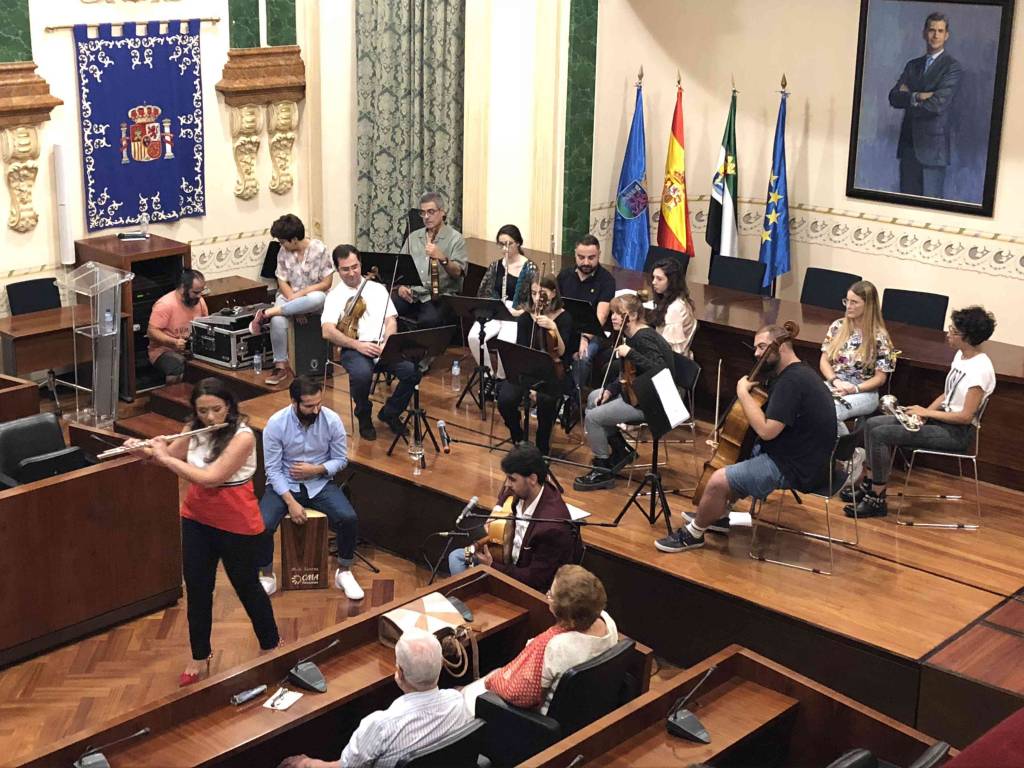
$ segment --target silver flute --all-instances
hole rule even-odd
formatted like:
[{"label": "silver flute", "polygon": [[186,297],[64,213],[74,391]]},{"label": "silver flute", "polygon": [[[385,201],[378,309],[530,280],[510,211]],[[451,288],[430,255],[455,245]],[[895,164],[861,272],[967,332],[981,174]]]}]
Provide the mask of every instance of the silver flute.
[{"label": "silver flute", "polygon": [[[121,446],[104,451],[97,455],[97,459],[102,460],[112,458],[126,454],[141,448],[149,447],[157,437],[142,441],[132,447]],[[225,421],[224,423],[212,425],[171,435],[157,436],[167,442],[171,442],[175,440],[221,429],[229,425]]]}]

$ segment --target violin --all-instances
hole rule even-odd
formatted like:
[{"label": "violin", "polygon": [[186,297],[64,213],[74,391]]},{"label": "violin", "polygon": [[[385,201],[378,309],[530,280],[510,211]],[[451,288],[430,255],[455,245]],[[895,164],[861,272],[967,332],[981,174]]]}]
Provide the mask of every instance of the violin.
[{"label": "violin", "polygon": [[[560,381],[564,378],[565,373],[564,364],[561,356],[558,351],[558,332],[554,329],[549,329],[547,332],[542,334],[542,344],[543,348],[552,359],[554,369],[556,374],[556,378]],[[545,315],[547,311],[550,301],[546,292],[541,288],[536,305],[536,314],[539,315]],[[536,323],[536,315],[534,317],[534,323]],[[533,340],[531,337],[531,347]]]},{"label": "violin", "polygon": [[[739,399],[735,398],[730,406],[715,426],[715,433],[719,436],[713,445],[714,452],[712,456],[705,464],[693,496],[694,505],[699,504],[709,479],[715,470],[737,463],[741,458],[746,444],[750,426]],[[763,365],[772,353],[777,351],[780,345],[795,338],[799,332],[799,324],[788,320],[783,326],[785,333],[771,343],[758,359],[748,375],[748,379],[756,382]],[[759,406],[763,408],[769,396],[759,387],[755,387],[750,393]]]},{"label": "violin", "polygon": [[379,269],[375,265],[365,276],[357,292],[347,300],[342,314],[337,323],[337,329],[343,334],[351,339],[358,340],[358,328],[360,320],[367,310],[366,303],[362,297],[362,293],[366,285],[371,281],[379,280]]}]

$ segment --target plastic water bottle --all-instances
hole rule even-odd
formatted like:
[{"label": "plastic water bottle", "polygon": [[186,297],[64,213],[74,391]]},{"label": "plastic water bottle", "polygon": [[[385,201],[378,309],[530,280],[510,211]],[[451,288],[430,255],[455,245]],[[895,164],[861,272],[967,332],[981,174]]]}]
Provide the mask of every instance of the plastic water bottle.
[{"label": "plastic water bottle", "polygon": [[107,308],[104,312],[103,323],[101,334],[104,335],[113,335],[115,331],[112,310]]},{"label": "plastic water bottle", "polygon": [[451,374],[451,386],[453,391],[460,391],[461,387],[460,377],[461,371],[460,361],[455,359],[452,363]]},{"label": "plastic water bottle", "polygon": [[261,349],[253,353],[252,364],[253,373],[258,376],[262,373],[263,367],[263,350]]},{"label": "plastic water bottle", "polygon": [[148,230],[150,219],[148,213],[141,213],[139,219],[139,226],[140,232],[144,238],[148,238],[149,236]]}]

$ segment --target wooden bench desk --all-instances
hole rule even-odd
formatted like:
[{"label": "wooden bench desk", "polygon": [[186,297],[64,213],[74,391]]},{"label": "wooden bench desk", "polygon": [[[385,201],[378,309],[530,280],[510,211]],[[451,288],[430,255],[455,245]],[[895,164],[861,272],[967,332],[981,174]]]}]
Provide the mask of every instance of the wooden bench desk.
[{"label": "wooden bench desk", "polygon": [[[895,765],[909,765],[935,741],[931,738],[735,644],[669,680],[654,686],[644,695],[522,764],[531,768],[564,768],[582,755],[582,765],[637,767],[687,766],[712,761],[717,765],[779,764],[792,768],[820,768],[850,749],[861,746]],[[668,735],[665,718],[676,701],[687,695],[710,668],[716,669],[686,706],[699,717],[713,740],[707,745]]]}]

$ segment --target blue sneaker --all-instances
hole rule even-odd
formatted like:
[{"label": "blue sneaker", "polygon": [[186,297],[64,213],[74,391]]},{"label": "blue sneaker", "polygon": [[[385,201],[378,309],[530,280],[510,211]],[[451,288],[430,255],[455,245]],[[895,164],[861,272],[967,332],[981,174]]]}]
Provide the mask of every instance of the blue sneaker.
[{"label": "blue sneaker", "polygon": [[665,537],[655,541],[655,546],[659,551],[673,553],[681,552],[700,548],[704,546],[704,537],[693,537],[686,528],[682,527],[673,533]]}]

